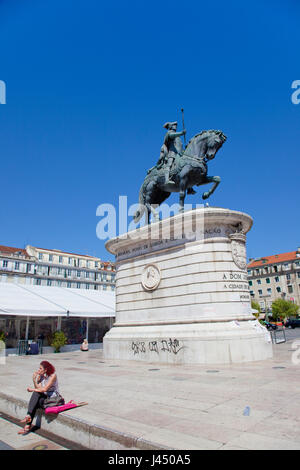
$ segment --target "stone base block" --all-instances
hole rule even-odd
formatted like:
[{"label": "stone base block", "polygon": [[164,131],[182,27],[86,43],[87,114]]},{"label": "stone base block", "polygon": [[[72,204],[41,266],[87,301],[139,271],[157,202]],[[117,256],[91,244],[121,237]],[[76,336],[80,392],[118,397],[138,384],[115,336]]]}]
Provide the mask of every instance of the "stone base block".
[{"label": "stone base block", "polygon": [[186,364],[228,364],[264,360],[272,357],[272,345],[269,332],[256,321],[238,321],[180,324],[144,326],[126,326],[114,327],[104,336],[104,354],[106,359],[129,360],[136,360],[151,363]]}]

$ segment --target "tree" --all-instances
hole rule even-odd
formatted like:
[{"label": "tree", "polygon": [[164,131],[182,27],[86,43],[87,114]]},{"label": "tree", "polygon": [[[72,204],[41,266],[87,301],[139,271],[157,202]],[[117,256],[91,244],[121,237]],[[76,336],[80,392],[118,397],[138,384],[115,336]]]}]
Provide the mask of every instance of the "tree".
[{"label": "tree", "polygon": [[259,312],[257,313],[253,313],[253,315],[257,318],[258,318],[260,313],[261,313],[261,309],[259,304],[253,300],[251,302],[251,308],[256,310]]},{"label": "tree", "polygon": [[55,352],[60,352],[60,348],[66,344],[67,344],[67,338],[64,333],[65,332],[60,331],[56,331],[53,335],[53,340],[52,338],[51,346],[54,347]]},{"label": "tree", "polygon": [[298,310],[299,306],[290,301],[287,301],[283,299],[278,299],[272,303],[272,316],[275,320],[280,318],[284,318],[297,315]]}]

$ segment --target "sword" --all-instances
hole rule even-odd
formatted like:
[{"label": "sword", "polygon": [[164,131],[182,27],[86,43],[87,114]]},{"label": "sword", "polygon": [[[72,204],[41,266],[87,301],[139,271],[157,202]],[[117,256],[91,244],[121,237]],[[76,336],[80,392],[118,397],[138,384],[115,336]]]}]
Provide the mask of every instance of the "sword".
[{"label": "sword", "polygon": [[[185,129],[184,120],[184,110],[185,109],[181,108],[182,116],[182,121],[183,129]],[[184,133],[184,143],[186,147],[186,136]]]}]

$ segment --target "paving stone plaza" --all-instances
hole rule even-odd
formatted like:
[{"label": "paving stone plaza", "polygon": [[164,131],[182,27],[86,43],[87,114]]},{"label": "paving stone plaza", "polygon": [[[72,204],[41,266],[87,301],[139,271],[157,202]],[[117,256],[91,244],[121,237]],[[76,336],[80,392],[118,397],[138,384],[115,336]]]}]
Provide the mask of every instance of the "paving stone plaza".
[{"label": "paving stone plaza", "polygon": [[[38,356],[8,357],[5,364],[0,366],[0,379],[2,384],[5,376],[6,387],[0,391],[0,410],[17,418],[23,418],[30,395],[25,388],[31,384],[32,371],[36,370],[41,359],[47,359],[56,366],[61,392],[66,400],[87,401],[89,405],[63,413],[54,419],[41,418],[41,429],[48,431],[91,449],[187,449],[191,450],[266,449],[300,449],[300,401],[299,392],[300,366],[292,363],[293,343],[293,338],[286,343],[273,345],[273,359],[242,364],[209,366],[201,365],[162,365],[110,360],[105,360],[101,350],[94,350],[87,353],[75,352]],[[27,436],[15,436],[13,445],[23,447],[31,444],[32,432]],[[9,439],[1,432],[1,440]],[[45,439],[39,436],[38,441]]]}]

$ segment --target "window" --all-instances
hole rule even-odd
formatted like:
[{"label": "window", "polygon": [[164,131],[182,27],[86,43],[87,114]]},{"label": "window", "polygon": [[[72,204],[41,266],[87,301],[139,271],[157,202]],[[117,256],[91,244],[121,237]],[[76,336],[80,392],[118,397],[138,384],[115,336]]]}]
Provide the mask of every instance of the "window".
[{"label": "window", "polygon": [[85,272],[85,277],[88,278],[89,278],[89,272]]},{"label": "window", "polygon": [[81,288],[81,284],[79,283],[77,283],[77,288],[80,289]]},{"label": "window", "polygon": [[86,289],[89,289],[90,287],[90,285],[88,284],[86,284]]},{"label": "window", "polygon": [[69,268],[67,271],[67,274],[70,278],[71,274],[71,270]]},{"label": "window", "polygon": [[47,280],[47,286],[52,286],[52,281],[51,280]]},{"label": "window", "polygon": [[[262,290],[258,290],[259,295],[262,295]],[[105,287],[106,287],[106,286],[105,285]]]},{"label": "window", "polygon": [[26,271],[27,273],[31,271],[31,264],[27,264],[26,269]]},{"label": "window", "polygon": [[69,257],[68,260],[68,264],[72,264],[72,258]]},{"label": "window", "polygon": [[61,256],[59,256],[59,263],[62,263],[63,261],[63,257]]},{"label": "window", "polygon": [[106,291],[107,290],[107,286],[105,285],[103,285],[103,290]]},{"label": "window", "polygon": [[268,294],[271,294],[272,293],[272,289],[270,288],[268,288],[267,291]]},{"label": "window", "polygon": [[280,293],[281,292],[281,288],[280,287],[276,287],[277,292]]},{"label": "window", "polygon": [[20,266],[20,263],[19,262],[15,262],[15,270],[19,270]]},{"label": "window", "polygon": [[300,278],[300,271],[298,272],[297,273],[297,277]]},{"label": "window", "polygon": [[62,269],[60,268],[57,269],[57,274],[60,275],[62,274]]},{"label": "window", "polygon": [[86,261],[86,267],[89,268],[89,261]]},{"label": "window", "polygon": [[98,268],[98,262],[95,262],[95,268]]},{"label": "window", "polygon": [[71,288],[71,282],[68,282],[67,284],[67,288]]},{"label": "window", "polygon": [[3,267],[6,267],[4,268],[8,267],[8,261],[7,260],[3,260]]},{"label": "window", "polygon": [[275,274],[276,273],[278,272],[278,267],[277,266],[273,266]]},{"label": "window", "polygon": [[291,280],[291,275],[289,274],[287,274],[286,277],[287,280]]},{"label": "window", "polygon": [[49,262],[53,262],[53,255],[51,254],[49,254]]},{"label": "window", "polygon": [[270,284],[270,278],[266,278],[266,283],[269,284]]},{"label": "window", "polygon": [[255,272],[256,276],[257,275],[261,274],[259,273],[259,269],[256,269]]},{"label": "window", "polygon": [[40,253],[38,255],[39,260],[43,260],[43,255],[44,254]]},{"label": "window", "polygon": [[36,285],[41,285],[41,279],[36,279],[35,282]]},{"label": "window", "polygon": [[57,282],[57,286],[60,287],[62,286],[62,281],[58,280]]},{"label": "window", "polygon": [[279,282],[279,277],[277,275],[275,278],[275,282]]},{"label": "window", "polygon": [[251,273],[251,270],[248,270],[248,274],[250,277]]},{"label": "window", "polygon": [[81,277],[81,272],[79,271],[77,271],[77,276],[78,278]]},{"label": "window", "polygon": [[288,293],[293,293],[293,288],[290,284],[288,287]]},{"label": "window", "polygon": [[261,285],[259,284],[261,284],[261,280],[259,279],[257,280],[257,284]]}]

